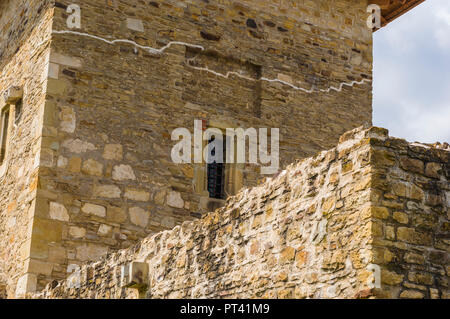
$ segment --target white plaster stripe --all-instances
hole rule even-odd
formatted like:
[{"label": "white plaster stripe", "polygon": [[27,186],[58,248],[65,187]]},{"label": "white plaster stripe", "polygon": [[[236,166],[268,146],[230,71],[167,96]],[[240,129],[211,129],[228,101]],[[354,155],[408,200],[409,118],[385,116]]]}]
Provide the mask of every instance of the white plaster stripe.
[{"label": "white plaster stripe", "polygon": [[360,81],[356,81],[340,83],[339,87],[335,87],[331,86],[330,88],[326,89],[314,89],[312,88],[308,90],[304,88],[296,86],[288,82],[278,79],[271,79],[264,77],[257,79],[251,78],[234,71],[230,71],[225,74],[220,73],[210,69],[206,67],[196,67],[188,64],[189,67],[196,70],[208,72],[220,77],[228,79],[230,75],[234,75],[240,78],[245,79],[251,81],[265,81],[275,83],[280,83],[288,86],[295,90],[299,90],[309,94],[316,92],[328,93],[333,90],[339,92],[341,92],[344,86],[352,87],[355,85],[361,85],[367,82],[368,83],[373,82],[368,79],[364,79]]},{"label": "white plaster stripe", "polygon": [[65,30],[60,31],[54,30],[53,33],[58,34],[72,34],[91,38],[105,42],[109,44],[124,43],[131,44],[141,49],[146,50],[150,53],[155,54],[161,54],[173,45],[182,45],[187,47],[196,48],[201,50],[205,50],[203,46],[190,44],[188,43],[177,41],[172,41],[163,47],[159,49],[153,48],[154,47],[140,45],[132,40],[124,39],[107,40],[107,39],[97,36],[86,33],[79,32],[75,31]]},{"label": "white plaster stripe", "polygon": [[[317,89],[311,88],[309,90],[279,79],[271,79],[263,77],[256,79],[246,76],[234,71],[230,71],[225,74],[212,70],[207,67],[197,67],[190,64],[193,59],[189,59],[187,65],[188,67],[200,71],[208,72],[217,76],[228,79],[232,74],[240,78],[250,81],[264,81],[274,83],[279,83],[290,87],[295,90],[299,90],[309,94],[316,92],[328,93],[332,91],[341,92],[344,86],[352,87],[356,85],[361,85],[365,83],[370,83],[373,81],[369,79],[364,79],[360,81],[344,82],[340,83],[338,87],[331,86],[327,89]],[[139,45],[139,44],[131,40],[125,39],[120,39],[110,40],[97,36],[86,33],[68,30],[54,30],[53,33],[58,34],[70,34],[87,37],[108,43],[113,45],[117,43],[126,43],[147,51],[152,54],[161,54],[173,45],[179,45],[187,47],[199,49],[203,51],[206,49],[203,46],[179,41],[172,41],[158,49],[148,46]]]}]

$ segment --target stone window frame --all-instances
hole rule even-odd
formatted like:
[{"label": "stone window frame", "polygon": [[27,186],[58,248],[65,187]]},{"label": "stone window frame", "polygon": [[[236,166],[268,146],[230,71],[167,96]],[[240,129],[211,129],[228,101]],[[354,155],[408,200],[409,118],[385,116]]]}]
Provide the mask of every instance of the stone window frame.
[{"label": "stone window frame", "polygon": [[[235,195],[243,186],[243,176],[244,164],[232,163],[234,164],[226,163],[225,166],[225,191],[224,189],[225,199],[218,199],[209,197],[209,193],[207,187],[207,163],[202,163],[200,164],[194,164],[194,190],[197,195],[200,195],[200,208],[203,210],[208,211],[208,203],[216,203],[220,206],[226,202],[226,197]],[[227,128],[235,128],[239,127],[228,122],[221,122],[212,120],[208,120],[207,128],[213,128],[220,129],[224,135]],[[208,145],[208,141],[202,141],[202,150]],[[234,154],[237,154],[236,149],[235,150]],[[237,147],[236,142],[234,147]]]},{"label": "stone window frame", "polygon": [[[19,103],[23,103],[23,88],[16,86],[12,86],[4,93],[2,97],[3,99],[0,103],[0,143],[4,143],[3,142],[5,138],[5,148],[2,162],[0,164],[0,178],[6,174],[9,163],[10,148],[11,138],[13,130],[17,125],[16,107]],[[8,120],[7,127],[6,136],[3,135],[4,131],[4,122],[3,114],[8,112]],[[23,104],[22,106],[22,114],[23,112]]]}]

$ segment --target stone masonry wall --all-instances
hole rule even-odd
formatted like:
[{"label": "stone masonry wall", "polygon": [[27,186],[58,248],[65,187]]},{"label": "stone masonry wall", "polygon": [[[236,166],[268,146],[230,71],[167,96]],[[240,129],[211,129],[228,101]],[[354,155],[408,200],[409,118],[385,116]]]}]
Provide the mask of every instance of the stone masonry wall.
[{"label": "stone masonry wall", "polygon": [[242,190],[238,195],[229,199],[226,206],[202,217],[199,221],[187,222],[170,230],[149,237],[134,247],[111,254],[101,261],[83,266],[80,271],[81,285],[79,289],[68,288],[75,276],[66,281],[49,285],[41,297],[52,298],[114,298],[134,296],[120,285],[121,266],[132,261],[146,262],[149,266],[150,282],[147,298],[251,298],[258,297],[281,298],[352,298],[367,290],[372,273],[367,268],[372,259],[371,240],[370,173],[372,168],[369,164],[370,148],[366,131],[359,131],[356,137],[351,135],[336,148],[290,166],[278,176],[254,188]]},{"label": "stone masonry wall", "polygon": [[26,289],[29,281],[25,275],[29,267],[30,240],[38,178],[38,171],[40,163],[40,149],[46,86],[46,75],[48,67],[50,48],[49,44],[53,10],[48,1],[3,0],[0,4],[0,109],[6,108],[4,96],[10,87],[20,87],[23,91],[23,101],[22,114],[16,118],[15,112],[10,114],[10,136],[7,157],[0,169],[0,298],[6,294],[10,297],[15,295],[17,282],[19,282],[18,292]]},{"label": "stone masonry wall", "polygon": [[445,151],[418,144],[410,144],[403,140],[391,138],[374,141],[372,153],[373,177],[371,196],[375,221],[373,231],[374,263],[381,266],[383,290],[382,298],[450,298],[449,284],[450,268],[449,250],[450,246],[450,182],[450,151]]},{"label": "stone masonry wall", "polygon": [[336,148],[291,165],[278,176],[254,188],[242,190],[238,195],[229,199],[226,206],[193,222],[186,222],[170,231],[165,231],[149,237],[133,247],[109,254],[102,260],[84,265],[81,270],[64,281],[50,283],[43,292],[30,296],[34,298],[136,298],[140,296],[135,289],[124,288],[121,282],[121,267],[131,262],[142,262],[148,264],[147,298],[379,298],[449,298],[449,269],[448,265],[449,181],[450,152],[409,144],[405,141],[389,137],[387,130],[373,128],[366,130],[354,130],[342,136]]},{"label": "stone masonry wall", "polygon": [[[204,187],[205,165],[175,165],[170,158],[170,151],[174,144],[170,138],[173,128],[184,127],[193,130],[194,119],[201,119],[208,127],[275,127],[280,128],[280,155],[282,167],[299,158],[304,158],[334,145],[339,134],[371,121],[372,36],[365,23],[367,1],[334,0],[308,1],[216,1],[61,0],[56,1],[44,126],[48,134],[43,138],[42,151],[45,168],[41,168],[31,254],[36,266],[33,273],[37,275],[39,289],[52,279],[65,277],[65,271],[90,260],[95,260],[109,251],[127,247],[150,234],[179,225],[186,220],[191,220],[225,203],[210,200]],[[236,169],[233,190],[255,185],[261,177],[259,165],[246,165]],[[81,29],[68,30],[66,6],[75,2],[81,6]],[[191,45],[172,45],[160,54],[145,49],[141,46],[159,49],[172,41],[180,41]],[[329,87],[364,80],[368,81],[326,92]],[[218,76],[204,69],[223,74],[234,72],[243,75]],[[111,42],[120,39],[132,40],[141,47],[122,42]],[[260,81],[260,78],[277,79],[284,82]],[[316,90],[309,94],[297,87]],[[50,236],[43,236],[49,229],[53,230]]]}]

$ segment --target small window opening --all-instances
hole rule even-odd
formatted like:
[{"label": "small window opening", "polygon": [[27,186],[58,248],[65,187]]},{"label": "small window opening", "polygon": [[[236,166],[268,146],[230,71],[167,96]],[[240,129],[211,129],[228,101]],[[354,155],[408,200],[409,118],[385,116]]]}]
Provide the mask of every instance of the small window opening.
[{"label": "small window opening", "polygon": [[[224,199],[225,195],[225,165],[224,160],[226,157],[226,150],[225,148],[226,144],[222,139],[223,147],[223,158],[222,163],[218,163],[215,161],[207,165],[207,188],[210,198],[220,199]],[[216,151],[214,147],[211,151],[211,155],[215,155]],[[214,141],[214,137],[208,142],[210,143]]]},{"label": "small window opening", "polygon": [[23,110],[23,100],[21,99],[16,103],[15,108],[15,125],[16,123],[17,125],[21,118]]},{"label": "small window opening", "polygon": [[0,166],[4,161],[6,157],[6,151],[8,139],[9,114],[10,110],[8,104],[8,106],[4,108],[1,112],[0,121]]}]

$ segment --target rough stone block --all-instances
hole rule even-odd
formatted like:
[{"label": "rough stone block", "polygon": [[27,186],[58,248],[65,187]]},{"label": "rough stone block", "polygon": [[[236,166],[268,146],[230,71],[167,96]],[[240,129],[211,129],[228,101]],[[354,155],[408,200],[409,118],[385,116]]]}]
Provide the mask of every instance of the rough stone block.
[{"label": "rough stone block", "polygon": [[56,81],[59,77],[59,65],[54,63],[49,63],[48,77],[52,79],[56,79]]},{"label": "rough stone block", "polygon": [[110,199],[116,198],[120,198],[121,194],[121,192],[120,188],[114,185],[98,185],[94,187],[94,196],[97,197],[112,198]]},{"label": "rough stone block", "polygon": [[139,207],[133,207],[129,209],[130,221],[135,225],[142,227],[146,227],[148,223],[150,215],[147,211]]},{"label": "rough stone block", "polygon": [[101,177],[103,174],[103,164],[100,163],[92,159],[90,159],[84,162],[81,170],[83,173],[88,175]]},{"label": "rough stone block", "polygon": [[89,214],[93,215],[103,218],[107,217],[106,216],[106,208],[102,206],[89,203],[87,203],[82,206],[81,211],[87,214]]},{"label": "rough stone block", "polygon": [[103,155],[104,158],[108,160],[112,160],[121,161],[123,157],[123,146],[119,144],[106,144],[105,147]]},{"label": "rough stone block", "polygon": [[131,30],[140,32],[144,32],[144,26],[142,20],[131,18],[127,18],[126,25],[127,23],[127,28]]},{"label": "rough stone block", "polygon": [[50,62],[53,63],[71,67],[76,68],[81,68],[82,66],[82,60],[78,58],[67,56],[56,52],[52,52],[50,56]]},{"label": "rough stone block", "polygon": [[69,217],[70,218],[67,210],[64,205],[55,202],[51,202],[49,208],[49,215],[51,219],[53,219],[61,221],[69,221]]},{"label": "rough stone block", "polygon": [[6,103],[10,103],[13,104],[17,102],[19,100],[23,98],[23,88],[18,86],[11,86],[13,87],[9,87],[4,94],[4,99]]},{"label": "rough stone block", "polygon": [[20,277],[17,283],[15,294],[17,298],[19,298],[24,297],[27,293],[31,293],[36,291],[37,285],[37,276],[34,274],[27,273]]},{"label": "rough stone block", "polygon": [[167,194],[167,203],[170,207],[179,208],[183,208],[184,206],[184,202],[179,192],[171,191]]},{"label": "rough stone block", "polygon": [[112,174],[112,178],[115,180],[121,181],[128,180],[133,180],[137,179],[132,168],[130,165],[125,165],[124,164],[120,165],[114,166]]},{"label": "rough stone block", "polygon": [[140,190],[130,189],[126,189],[125,194],[125,198],[135,201],[142,201],[144,202],[149,201],[150,197],[150,193],[146,191]]}]

